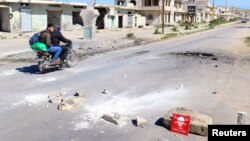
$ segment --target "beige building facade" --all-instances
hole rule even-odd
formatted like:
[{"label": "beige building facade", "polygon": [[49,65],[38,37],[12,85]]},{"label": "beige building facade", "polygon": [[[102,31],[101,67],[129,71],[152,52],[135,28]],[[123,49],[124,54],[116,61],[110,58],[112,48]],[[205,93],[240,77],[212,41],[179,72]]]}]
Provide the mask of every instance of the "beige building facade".
[{"label": "beige building facade", "polygon": [[[115,4],[118,6],[123,7],[130,7],[134,9],[135,13],[139,14],[145,17],[146,19],[146,25],[158,25],[162,23],[162,4],[163,4],[162,0],[115,0]],[[184,10],[182,6],[182,0],[164,0],[164,4],[165,8],[164,13],[164,23],[169,24],[174,24],[187,18],[187,14]]]}]

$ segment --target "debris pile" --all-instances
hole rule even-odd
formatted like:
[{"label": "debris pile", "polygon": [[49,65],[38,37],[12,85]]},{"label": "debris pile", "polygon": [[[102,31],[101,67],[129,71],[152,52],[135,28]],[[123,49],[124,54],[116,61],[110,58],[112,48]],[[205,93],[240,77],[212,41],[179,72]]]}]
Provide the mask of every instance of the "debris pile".
[{"label": "debris pile", "polygon": [[59,92],[59,93],[55,95],[51,95],[47,97],[49,98],[48,102],[59,105],[57,106],[58,110],[72,110],[76,109],[77,106],[84,100],[85,96],[83,92],[77,92],[73,95],[75,96],[66,96],[66,93],[64,92]]}]

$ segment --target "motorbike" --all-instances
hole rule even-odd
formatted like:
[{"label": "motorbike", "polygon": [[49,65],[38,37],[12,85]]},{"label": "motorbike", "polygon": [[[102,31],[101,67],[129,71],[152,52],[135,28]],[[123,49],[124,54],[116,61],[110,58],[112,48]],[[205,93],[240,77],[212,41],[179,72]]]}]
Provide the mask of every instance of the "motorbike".
[{"label": "motorbike", "polygon": [[56,68],[60,69],[68,67],[74,67],[77,63],[77,55],[75,49],[74,51],[71,44],[65,44],[63,45],[62,46],[63,50],[60,55],[59,58],[59,63],[55,65],[56,64],[51,64],[51,60],[52,60],[53,53],[37,51],[36,53],[37,53],[36,59],[38,66],[38,68],[41,74],[45,73],[47,69],[48,70],[51,69]]}]

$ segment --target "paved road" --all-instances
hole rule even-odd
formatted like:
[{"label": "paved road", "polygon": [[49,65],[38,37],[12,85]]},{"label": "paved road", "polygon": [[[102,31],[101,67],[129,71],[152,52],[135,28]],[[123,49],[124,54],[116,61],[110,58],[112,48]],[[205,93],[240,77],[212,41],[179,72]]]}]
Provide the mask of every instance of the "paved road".
[{"label": "paved road", "polygon": [[[38,73],[34,64],[18,63],[1,66],[0,75],[0,140],[7,141],[18,141],[22,140],[29,141],[118,141],[155,141],[159,140],[180,141],[207,141],[206,137],[194,135],[184,136],[173,134],[166,129],[155,124],[166,112],[172,108],[182,106],[191,108],[202,113],[212,115],[214,124],[235,124],[237,120],[237,111],[244,111],[250,113],[250,87],[249,89],[250,76],[249,72],[250,66],[250,48],[244,44],[244,39],[249,33],[250,29],[248,25],[242,24],[238,24],[222,28],[192,35],[133,48],[124,49],[99,55],[80,61],[76,67],[59,71],[55,71],[42,75]],[[55,105],[48,103],[46,98],[50,94],[54,94],[60,90],[61,87],[70,95],[79,90],[85,91],[86,99],[73,111],[58,111]],[[124,119],[123,125],[119,126],[108,123],[100,118],[101,114],[116,112],[121,114]],[[148,124],[146,128],[139,128],[134,126],[131,121],[137,115],[144,117],[148,120]],[[101,93],[104,89],[108,89],[108,94]],[[193,52],[206,53],[208,54],[197,55]],[[186,53],[188,51],[195,54]],[[210,57],[210,54],[215,56]]]}]

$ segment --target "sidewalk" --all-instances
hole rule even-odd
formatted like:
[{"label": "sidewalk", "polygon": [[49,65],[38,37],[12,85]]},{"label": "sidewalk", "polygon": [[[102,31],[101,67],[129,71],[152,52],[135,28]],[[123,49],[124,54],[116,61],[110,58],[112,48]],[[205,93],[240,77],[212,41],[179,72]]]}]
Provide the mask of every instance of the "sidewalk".
[{"label": "sidewalk", "polygon": [[[63,35],[69,39],[73,40],[73,48],[77,50],[81,57],[82,56],[97,53],[114,50],[118,49],[148,43],[161,40],[164,35],[162,34],[154,34],[155,28],[151,26],[144,28],[127,28],[123,29],[103,30],[97,30],[96,39],[90,40],[82,39],[83,35],[82,30],[67,31],[63,31]],[[8,55],[15,54],[22,52],[32,51],[29,46],[28,41],[28,37],[35,33],[25,33],[20,35],[21,39],[6,39],[0,40],[0,58]],[[173,27],[165,27],[165,34],[173,33],[179,35],[190,33],[197,32],[208,29],[207,25],[202,24],[197,28],[193,28],[190,30],[184,30],[184,27],[177,26],[178,31],[175,32],[171,30]],[[8,33],[2,33],[1,31],[2,36],[7,35],[11,37],[18,34]],[[32,56],[24,54],[22,55],[17,55],[25,58],[29,58]],[[131,38],[126,38],[128,33],[131,33],[135,36]],[[161,31],[161,28],[158,29]],[[137,42],[139,40],[139,44]]]}]

